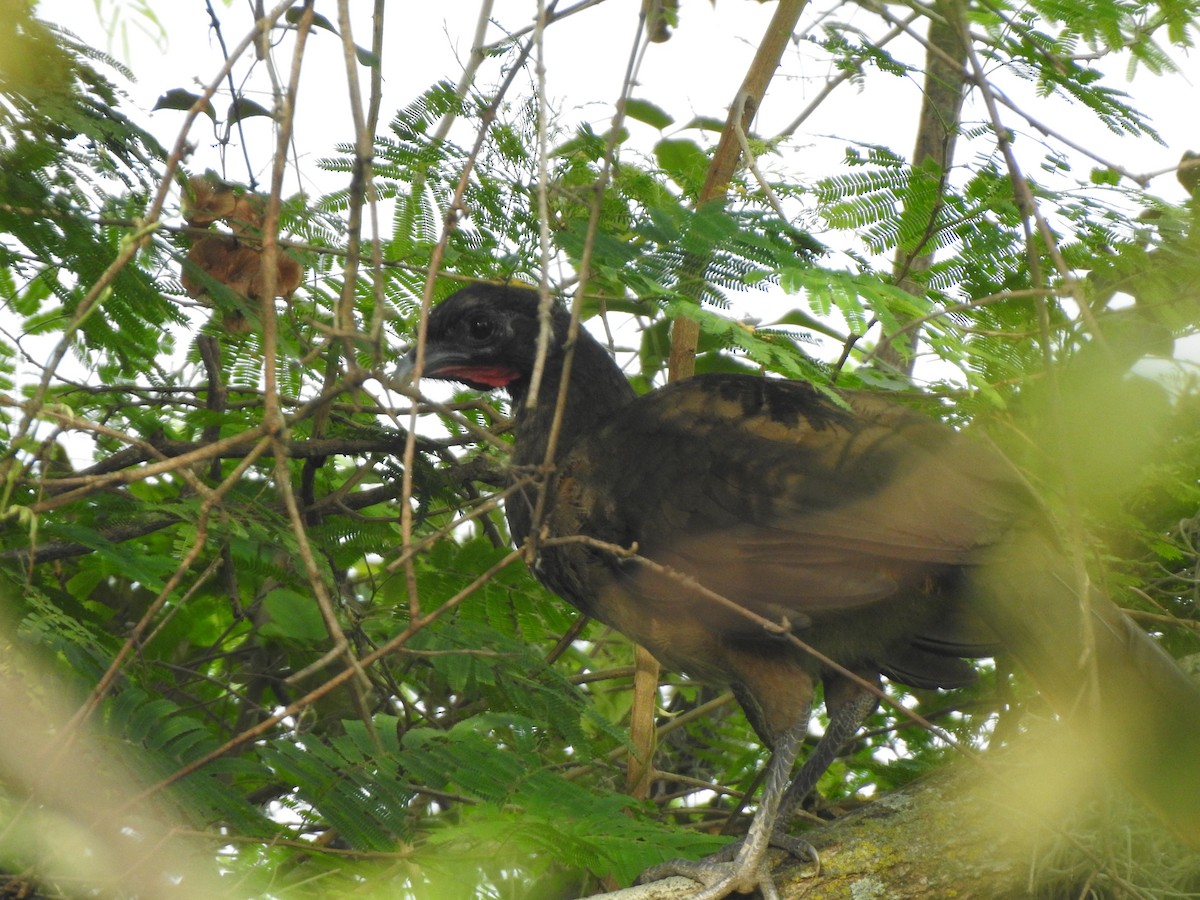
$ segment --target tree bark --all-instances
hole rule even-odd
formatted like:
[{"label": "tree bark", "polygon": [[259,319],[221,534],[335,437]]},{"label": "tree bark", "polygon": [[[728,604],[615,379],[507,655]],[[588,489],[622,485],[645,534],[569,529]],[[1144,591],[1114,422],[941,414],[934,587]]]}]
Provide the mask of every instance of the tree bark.
[{"label": "tree bark", "polygon": [[[805,830],[793,829],[819,851],[821,869],[773,850],[775,880],[782,900],[896,900],[1044,898],[1200,896],[1200,857],[1166,833],[1088,761],[1087,750],[1056,724],[1047,724],[1019,738],[1015,746],[984,753],[973,762],[964,759],[876,799],[836,819]],[[696,883],[684,878],[674,878],[593,897],[589,900],[684,900],[696,892]]]},{"label": "tree bark", "polygon": [[[738,139],[738,129],[747,134],[790,40],[808,0],[780,0],[739,90],[731,105],[727,121],[717,145],[697,201],[698,206],[724,200],[741,155],[741,145]],[[670,381],[692,376],[699,335],[699,323],[681,316],[673,322],[668,368]],[[684,266],[697,266],[701,276],[707,261],[688,259]]]},{"label": "tree bark", "polygon": [[[960,38],[955,18],[960,12],[954,8],[958,0],[936,0],[928,34],[922,104],[912,162],[914,170],[932,162],[944,178],[952,165],[964,98],[966,50]],[[933,215],[927,224],[926,237],[917,247],[897,246],[893,262],[893,275],[899,288],[917,295],[924,293],[926,287],[916,276],[928,270],[934,259],[933,251],[925,249],[932,234],[940,205],[935,203]],[[876,358],[886,366],[911,375],[919,336],[916,329],[906,332],[893,343],[886,334]],[[944,190],[944,183],[938,190],[939,198]]]}]

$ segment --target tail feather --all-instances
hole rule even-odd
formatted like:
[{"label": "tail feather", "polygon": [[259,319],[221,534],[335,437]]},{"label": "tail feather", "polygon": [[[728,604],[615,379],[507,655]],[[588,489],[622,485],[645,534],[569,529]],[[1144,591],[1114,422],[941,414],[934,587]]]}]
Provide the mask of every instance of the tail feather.
[{"label": "tail feather", "polygon": [[1072,568],[1066,559],[1049,551],[1040,535],[1007,547],[1002,559],[990,560],[977,576],[980,611],[1058,714],[1079,729],[1085,741],[1085,751],[1095,753],[1105,770],[1114,774],[1187,843],[1200,849],[1200,687],[1143,631],[1099,590],[1089,586],[1084,601]]}]

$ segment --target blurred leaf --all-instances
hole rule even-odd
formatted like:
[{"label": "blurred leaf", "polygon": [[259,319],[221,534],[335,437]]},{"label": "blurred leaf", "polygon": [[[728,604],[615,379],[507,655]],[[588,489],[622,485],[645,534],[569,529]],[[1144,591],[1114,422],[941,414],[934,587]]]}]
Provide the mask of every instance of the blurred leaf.
[{"label": "blurred leaf", "polygon": [[[182,88],[175,88],[161,95],[151,110],[167,109],[187,111],[202,100],[202,96]],[[209,101],[205,100],[200,108],[201,112],[215,120],[215,114]]]},{"label": "blurred leaf", "polygon": [[660,130],[664,129],[673,123],[673,118],[660,107],[648,101],[634,98],[630,98],[625,104],[625,111],[628,116]]}]

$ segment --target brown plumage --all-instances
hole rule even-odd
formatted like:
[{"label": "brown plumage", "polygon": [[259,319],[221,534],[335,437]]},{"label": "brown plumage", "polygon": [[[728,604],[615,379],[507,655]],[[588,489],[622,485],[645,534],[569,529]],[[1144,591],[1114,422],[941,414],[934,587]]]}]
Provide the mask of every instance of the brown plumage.
[{"label": "brown plumage", "polygon": [[[1110,766],[1170,824],[1194,840],[1200,831],[1200,693],[1146,635],[1097,591],[1089,596],[1096,656],[1081,663],[1081,616],[1075,576],[1028,485],[996,450],[873,394],[844,393],[845,408],[805,383],[724,374],[698,376],[637,397],[605,350],[583,330],[573,346],[569,381],[551,473],[509,498],[505,509],[514,541],[522,543],[534,532],[536,510],[543,509],[535,573],[554,593],[645,646],[669,668],[732,687],[756,731],[773,752],[760,809],[736,860],[686,870],[709,885],[699,896],[713,898],[770,884],[763,859],[774,828],[806,794],[876,702],[862,686],[780,635],[785,631],[870,683],[882,676],[917,687],[957,687],[972,679],[967,657],[988,656],[1000,645],[1015,655],[1060,713],[1080,715],[1091,686],[1099,688],[1094,733],[1107,746]],[[569,315],[553,306],[543,380],[535,405],[528,398],[539,333],[538,297],[528,289],[479,285],[461,290],[433,310],[424,349],[424,376],[458,381],[481,390],[505,388],[514,402],[514,467],[540,466],[546,459],[568,350]],[[823,682],[832,725],[785,792],[818,679]],[[1137,743],[1107,738],[1133,732]]]}]

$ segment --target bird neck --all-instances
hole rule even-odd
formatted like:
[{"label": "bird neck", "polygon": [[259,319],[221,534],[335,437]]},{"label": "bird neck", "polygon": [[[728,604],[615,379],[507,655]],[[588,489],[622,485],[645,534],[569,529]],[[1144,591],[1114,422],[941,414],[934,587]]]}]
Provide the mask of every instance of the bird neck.
[{"label": "bird neck", "polygon": [[[607,351],[585,331],[581,331],[575,345],[570,372],[570,380],[555,443],[553,461],[560,459],[580,437],[607,420],[614,412],[634,399],[636,394]],[[524,379],[510,386],[515,413],[513,461],[514,465],[539,465],[546,461],[554,426],[565,361],[565,352],[558,348],[546,358],[541,384],[534,403],[530,403],[529,381]]]}]

